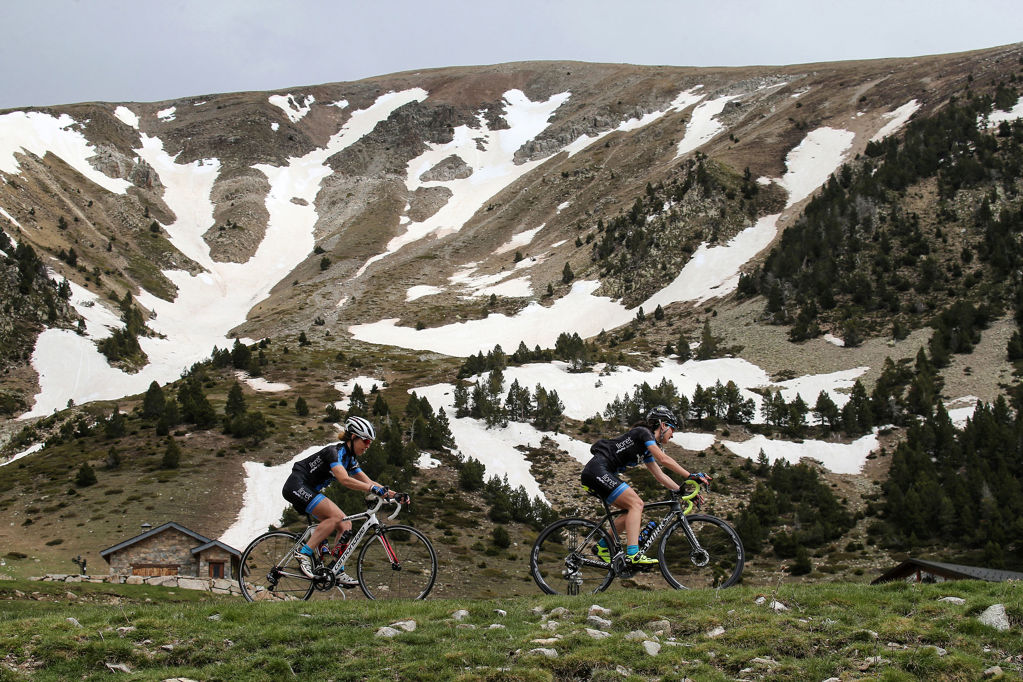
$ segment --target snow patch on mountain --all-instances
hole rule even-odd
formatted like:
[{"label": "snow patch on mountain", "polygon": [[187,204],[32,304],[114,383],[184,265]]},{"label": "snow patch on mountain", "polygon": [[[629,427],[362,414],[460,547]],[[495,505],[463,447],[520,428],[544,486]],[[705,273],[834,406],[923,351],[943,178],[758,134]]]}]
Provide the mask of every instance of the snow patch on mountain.
[{"label": "snow patch on mountain", "polygon": [[56,117],[40,112],[17,111],[0,116],[0,171],[13,175],[20,173],[20,168],[15,154],[30,153],[42,158],[49,152],[60,158],[86,178],[112,193],[124,194],[131,185],[128,181],[118,178],[112,178],[93,167],[89,161],[97,152],[80,131],[82,125],[66,114]]},{"label": "snow patch on mountain", "polygon": [[871,138],[871,142],[879,141],[896,132],[902,128],[913,114],[922,106],[915,98],[895,110],[884,115],[888,122]]},{"label": "snow patch on mountain", "polygon": [[161,110],[157,112],[157,118],[163,121],[168,122],[175,120],[176,107],[173,106],[168,108]]},{"label": "snow patch on mountain", "polygon": [[[528,346],[552,347],[560,332],[575,332],[585,338],[622,325],[635,317],[636,311],[608,298],[593,296],[600,283],[577,281],[566,296],[547,308],[533,302],[514,317],[492,312],[487,318],[420,330],[398,326],[396,318],[352,326],[348,330],[359,340],[422,350],[429,350],[462,357],[488,350],[498,343],[512,347],[523,341]],[[737,287],[740,268],[770,244],[776,236],[781,213],[762,218],[753,226],[742,231],[725,245],[702,244],[674,281],[638,306],[647,310],[681,301],[700,302],[729,293]],[[786,157],[787,172],[778,182],[789,191],[789,207],[808,196],[837,169],[852,143],[855,133],[826,127],[813,130]],[[452,278],[452,283],[462,284],[461,279]],[[449,154],[437,155],[436,162]]]},{"label": "snow patch on mountain", "polygon": [[678,144],[675,157],[676,159],[698,148],[718,135],[725,129],[724,124],[717,119],[727,103],[737,98],[737,95],[720,97],[703,103],[695,108],[687,125],[684,137]]},{"label": "snow patch on mountain", "polygon": [[122,105],[117,107],[114,112],[115,117],[117,118],[127,125],[137,130],[139,129],[139,116],[128,108]]},{"label": "snow patch on mountain", "polygon": [[[410,194],[421,187],[445,187],[452,193],[443,207],[423,222],[411,221],[404,224],[405,232],[391,239],[384,252],[369,259],[354,276],[359,277],[374,263],[405,246],[432,234],[438,237],[457,232],[480,210],[487,200],[542,163],[544,159],[516,164],[515,152],[548,127],[552,115],[571,95],[567,92],[556,94],[545,101],[533,102],[520,90],[514,89],[504,93],[504,118],[508,125],[508,129],[490,130],[483,113],[478,116],[478,129],[463,125],[454,129],[452,141],[442,144],[427,143],[428,150],[407,163],[406,186]],[[473,172],[467,177],[448,180],[423,181],[420,176],[450,156],[459,157]]]},{"label": "snow patch on mountain", "polygon": [[[45,415],[66,405],[69,398],[79,403],[95,400],[114,399],[143,392],[151,382],[166,383],[179,378],[182,370],[209,356],[214,346],[229,347],[228,331],[244,321],[250,309],[269,294],[270,290],[314,249],[313,229],[318,219],[314,202],[323,178],[331,173],[326,159],[365,136],[396,108],[428,96],[423,89],[384,94],[365,110],[356,111],[326,145],[280,167],[262,164],[255,167],[269,177],[270,189],[265,202],[269,215],[265,236],[254,255],[245,263],[214,262],[202,236],[214,223],[210,193],[221,164],[213,158],[180,165],[164,151],[161,140],[141,134],[142,147],[135,151],[153,167],[166,189],[164,200],[177,218],[165,228],[173,245],[205,269],[197,275],[184,271],[164,271],[177,287],[178,295],[171,303],[142,290],[136,300],[155,315],[147,325],[163,338],[140,338],[139,343],[151,362],[135,375],[110,367],[93,342],[110,331],[88,328],[88,339],[68,330],[48,329],[41,334],[32,357],[41,387],[31,410],[20,418]],[[48,151],[65,153],[67,147],[83,155],[83,149],[59,140]],[[81,137],[80,133],[65,129],[72,122],[68,116],[60,134]],[[89,320],[89,308],[75,306]],[[105,304],[94,300],[93,307],[101,307]]]},{"label": "snow patch on mountain", "polygon": [[1009,111],[997,110],[991,112],[987,119],[989,128],[995,126],[1004,121],[1012,122],[1023,117],[1023,97],[1021,97],[1013,107]]},{"label": "snow patch on mountain", "polygon": [[309,113],[311,106],[315,101],[315,97],[311,95],[305,96],[300,105],[293,95],[288,94],[286,95],[272,95],[268,97],[268,101],[275,106],[281,109],[287,116],[291,122],[296,123]]}]

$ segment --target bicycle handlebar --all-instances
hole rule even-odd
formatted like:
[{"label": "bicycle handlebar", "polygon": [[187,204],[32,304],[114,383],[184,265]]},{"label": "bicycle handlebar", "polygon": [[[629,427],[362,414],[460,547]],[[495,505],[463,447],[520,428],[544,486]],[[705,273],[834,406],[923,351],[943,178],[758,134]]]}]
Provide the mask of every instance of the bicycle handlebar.
[{"label": "bicycle handlebar", "polygon": [[683,513],[687,514],[691,512],[693,508],[697,503],[697,498],[701,493],[704,486],[698,481],[691,479],[687,479],[682,484],[692,489],[684,493],[681,487],[676,491],[670,493],[672,501],[682,501],[687,503]]},{"label": "bicycle handlebar", "polygon": [[368,511],[374,514],[386,503],[384,502],[394,504],[396,507],[395,511],[386,519],[391,520],[395,519],[402,509],[402,505],[394,499],[388,499],[372,494],[367,495],[367,499],[374,498],[377,500],[376,505]]}]

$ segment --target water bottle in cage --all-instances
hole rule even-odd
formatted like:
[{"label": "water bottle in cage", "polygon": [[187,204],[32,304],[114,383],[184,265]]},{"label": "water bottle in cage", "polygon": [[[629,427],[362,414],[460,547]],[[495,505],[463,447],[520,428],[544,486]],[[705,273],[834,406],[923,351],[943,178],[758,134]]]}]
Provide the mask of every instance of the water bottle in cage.
[{"label": "water bottle in cage", "polygon": [[638,539],[638,544],[643,545],[647,540],[653,531],[657,526],[656,522],[650,521],[642,528]]},{"label": "water bottle in cage", "polygon": [[333,550],[334,556],[339,556],[343,553],[350,541],[353,534],[354,533],[350,530],[343,532]]}]

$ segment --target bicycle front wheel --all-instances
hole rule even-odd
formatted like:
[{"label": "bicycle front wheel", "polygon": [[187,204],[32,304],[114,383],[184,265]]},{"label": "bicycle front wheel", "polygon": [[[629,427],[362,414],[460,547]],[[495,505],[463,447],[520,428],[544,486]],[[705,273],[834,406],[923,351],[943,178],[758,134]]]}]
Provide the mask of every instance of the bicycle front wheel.
[{"label": "bicycle front wheel", "polygon": [[532,549],[530,557],[530,568],[534,581],[547,594],[578,594],[602,592],[609,586],[615,576],[611,565],[597,558],[595,550],[598,541],[604,539],[609,548],[611,544],[607,533],[594,522],[580,518],[569,518],[557,521],[541,531]]},{"label": "bicycle front wheel", "polygon": [[[723,520],[707,515],[691,515],[672,524],[664,533],[659,548],[659,563],[661,572],[668,583],[676,589],[725,588],[732,586],[739,580],[744,566],[744,550],[738,534]],[[684,526],[687,521],[700,547],[694,546],[687,535]]]},{"label": "bicycle front wheel", "polygon": [[437,559],[433,546],[425,535],[412,527],[401,525],[381,526],[374,535],[368,539],[359,552],[357,567],[359,586],[368,599],[424,599],[433,587],[437,572]]},{"label": "bicycle front wheel", "polygon": [[258,537],[250,543],[241,556],[239,575],[239,585],[243,596],[249,601],[281,601],[309,599],[314,589],[313,583],[301,572],[299,564],[293,555],[298,536],[284,531],[271,531]]}]

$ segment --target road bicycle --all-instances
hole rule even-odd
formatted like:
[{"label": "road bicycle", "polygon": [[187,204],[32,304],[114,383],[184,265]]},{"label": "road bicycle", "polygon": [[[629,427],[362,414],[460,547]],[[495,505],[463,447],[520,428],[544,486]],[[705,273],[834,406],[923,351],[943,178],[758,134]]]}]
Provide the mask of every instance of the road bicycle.
[{"label": "road bicycle", "polygon": [[350,521],[366,520],[352,535],[346,546],[338,545],[333,552],[326,553],[311,579],[302,572],[295,554],[310,537],[317,524],[313,522],[300,534],[282,530],[269,531],[253,540],[241,555],[239,583],[242,594],[249,601],[308,600],[315,594],[323,598],[345,598],[344,589],[355,586],[338,583],[338,576],[351,557],[356,555],[355,574],[362,592],[368,599],[423,599],[428,595],[434,584],[437,572],[437,558],[432,544],[424,534],[411,526],[398,524],[385,525],[375,515],[385,503],[393,504],[397,508],[386,520],[393,520],[403,508],[399,502],[372,495],[367,498],[367,506],[376,501],[367,511],[346,517]]},{"label": "road bicycle", "polygon": [[[736,584],[744,569],[744,549],[738,534],[727,522],[710,515],[692,513],[702,489],[698,482],[689,479],[686,492],[672,492],[668,500],[644,504],[644,512],[666,508],[666,513],[646,535],[640,537],[640,552],[649,553],[659,539],[657,549],[658,567],[666,582],[675,589],[726,588]],[[549,594],[597,593],[606,590],[615,578],[634,579],[653,570],[653,565],[633,566],[628,560],[612,522],[625,510],[613,510],[602,500],[605,516],[598,521],[581,518],[562,518],[542,530],[533,546],[530,557],[530,573],[540,589]],[[595,547],[602,538],[609,549],[612,561],[606,562],[598,557]]]}]

